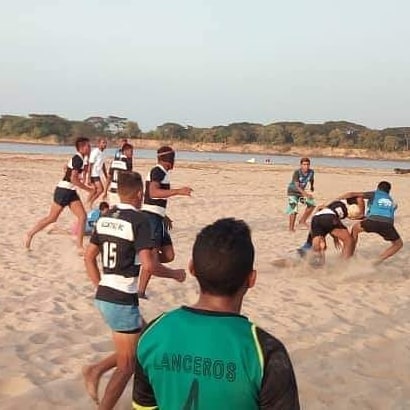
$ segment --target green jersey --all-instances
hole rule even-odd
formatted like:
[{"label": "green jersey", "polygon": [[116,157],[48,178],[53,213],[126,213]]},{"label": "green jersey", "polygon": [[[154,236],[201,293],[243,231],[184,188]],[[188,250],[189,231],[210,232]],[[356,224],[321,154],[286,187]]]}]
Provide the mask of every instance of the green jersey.
[{"label": "green jersey", "polygon": [[149,324],[141,336],[137,347],[135,376],[133,392],[133,409],[185,410],[260,409],[299,409],[298,393],[293,369],[288,355],[282,343],[250,322],[246,317],[236,314],[200,310],[186,307],[182,307],[161,316]]}]

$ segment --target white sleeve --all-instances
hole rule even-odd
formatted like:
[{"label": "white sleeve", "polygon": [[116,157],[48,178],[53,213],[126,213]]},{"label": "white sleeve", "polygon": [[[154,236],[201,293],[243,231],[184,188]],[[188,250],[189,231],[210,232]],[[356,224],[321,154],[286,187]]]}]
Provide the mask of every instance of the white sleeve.
[{"label": "white sleeve", "polygon": [[96,161],[96,160],[98,153],[98,149],[93,149],[91,152],[89,159],[89,163],[95,163]]}]

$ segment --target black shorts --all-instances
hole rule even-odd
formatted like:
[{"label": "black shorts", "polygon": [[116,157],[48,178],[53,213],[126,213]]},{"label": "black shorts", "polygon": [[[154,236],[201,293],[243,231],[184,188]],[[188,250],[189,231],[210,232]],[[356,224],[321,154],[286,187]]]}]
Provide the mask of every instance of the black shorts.
[{"label": "black shorts", "polygon": [[91,176],[90,181],[92,182],[90,183],[101,182],[101,178],[99,176],[95,177]]},{"label": "black shorts", "polygon": [[56,188],[54,192],[54,202],[63,207],[70,205],[72,202],[76,201],[80,201],[80,199],[76,191],[74,190],[69,189],[65,188],[57,187]]},{"label": "black shorts", "polygon": [[311,223],[311,234],[313,238],[318,236],[322,236],[324,237],[335,229],[347,229],[336,215],[328,214],[323,214],[319,215],[313,216]]},{"label": "black shorts", "polygon": [[393,242],[400,239],[400,236],[392,223],[368,219],[364,219],[360,225],[365,232],[372,233],[376,233],[380,235],[384,240]]},{"label": "black shorts", "polygon": [[163,247],[168,245],[172,245],[172,241],[169,233],[165,226],[164,222],[164,218],[161,216],[147,211],[143,211],[149,217],[149,221],[151,226],[151,232],[153,236],[155,244],[155,248],[159,249]]}]

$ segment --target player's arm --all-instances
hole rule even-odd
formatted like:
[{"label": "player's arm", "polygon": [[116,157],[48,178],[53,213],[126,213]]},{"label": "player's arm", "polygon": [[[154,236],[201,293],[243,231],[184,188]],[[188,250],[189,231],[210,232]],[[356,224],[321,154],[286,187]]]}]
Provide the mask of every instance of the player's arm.
[{"label": "player's arm", "polygon": [[101,275],[99,270],[97,261],[97,257],[99,253],[99,248],[97,244],[90,242],[86,250],[84,257],[85,265],[88,277],[91,281],[96,288],[101,280]]},{"label": "player's arm", "polygon": [[314,192],[314,172],[312,169],[312,177],[310,181],[310,183],[311,191]]},{"label": "player's arm", "polygon": [[304,190],[301,186],[299,182],[299,171],[295,171],[292,178],[292,181],[296,189],[300,194],[303,197],[311,197],[312,195]]},{"label": "player's arm", "polygon": [[71,183],[81,189],[91,192],[93,191],[93,187],[91,187],[82,182],[80,178],[80,174],[78,170],[74,169],[73,168],[71,175]]},{"label": "player's arm", "polygon": [[154,256],[152,249],[143,249],[139,251],[138,255],[140,262],[143,267],[145,271],[149,272],[151,275],[163,278],[167,278],[174,279],[180,282],[184,281],[186,277],[185,271],[181,269],[171,269],[165,266],[159,262],[158,258]]},{"label": "player's arm", "polygon": [[365,197],[365,193],[363,192],[347,192],[343,194],[336,198],[336,200],[347,199],[348,199],[356,197],[363,198]]},{"label": "player's arm", "polygon": [[160,187],[160,183],[157,181],[151,181],[149,185],[149,195],[152,199],[153,198],[163,199],[178,195],[189,196],[190,196],[193,190],[189,187],[184,187],[173,189],[163,189]]},{"label": "player's arm", "polygon": [[295,376],[289,356],[285,348],[281,342],[262,330],[257,328],[257,334],[261,347],[264,359],[264,372],[261,389],[259,397],[259,408],[265,410],[299,410],[300,408],[297,385]]}]

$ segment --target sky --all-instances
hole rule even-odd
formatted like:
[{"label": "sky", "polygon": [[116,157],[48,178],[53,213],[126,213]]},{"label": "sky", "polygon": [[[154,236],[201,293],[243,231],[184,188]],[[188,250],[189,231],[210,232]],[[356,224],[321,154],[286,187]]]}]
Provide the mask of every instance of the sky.
[{"label": "sky", "polygon": [[156,126],[169,122],[198,127],[208,127],[242,121],[265,124],[280,121],[302,121],[308,123],[320,123],[333,120],[347,120],[377,129],[393,126],[410,126],[410,54],[408,50],[410,38],[410,0],[288,0],[35,0],[2,1],[0,16],[0,114],[27,115],[31,113],[56,114],[71,120],[81,120],[91,116],[118,115],[137,122],[143,131],[153,130]]}]

